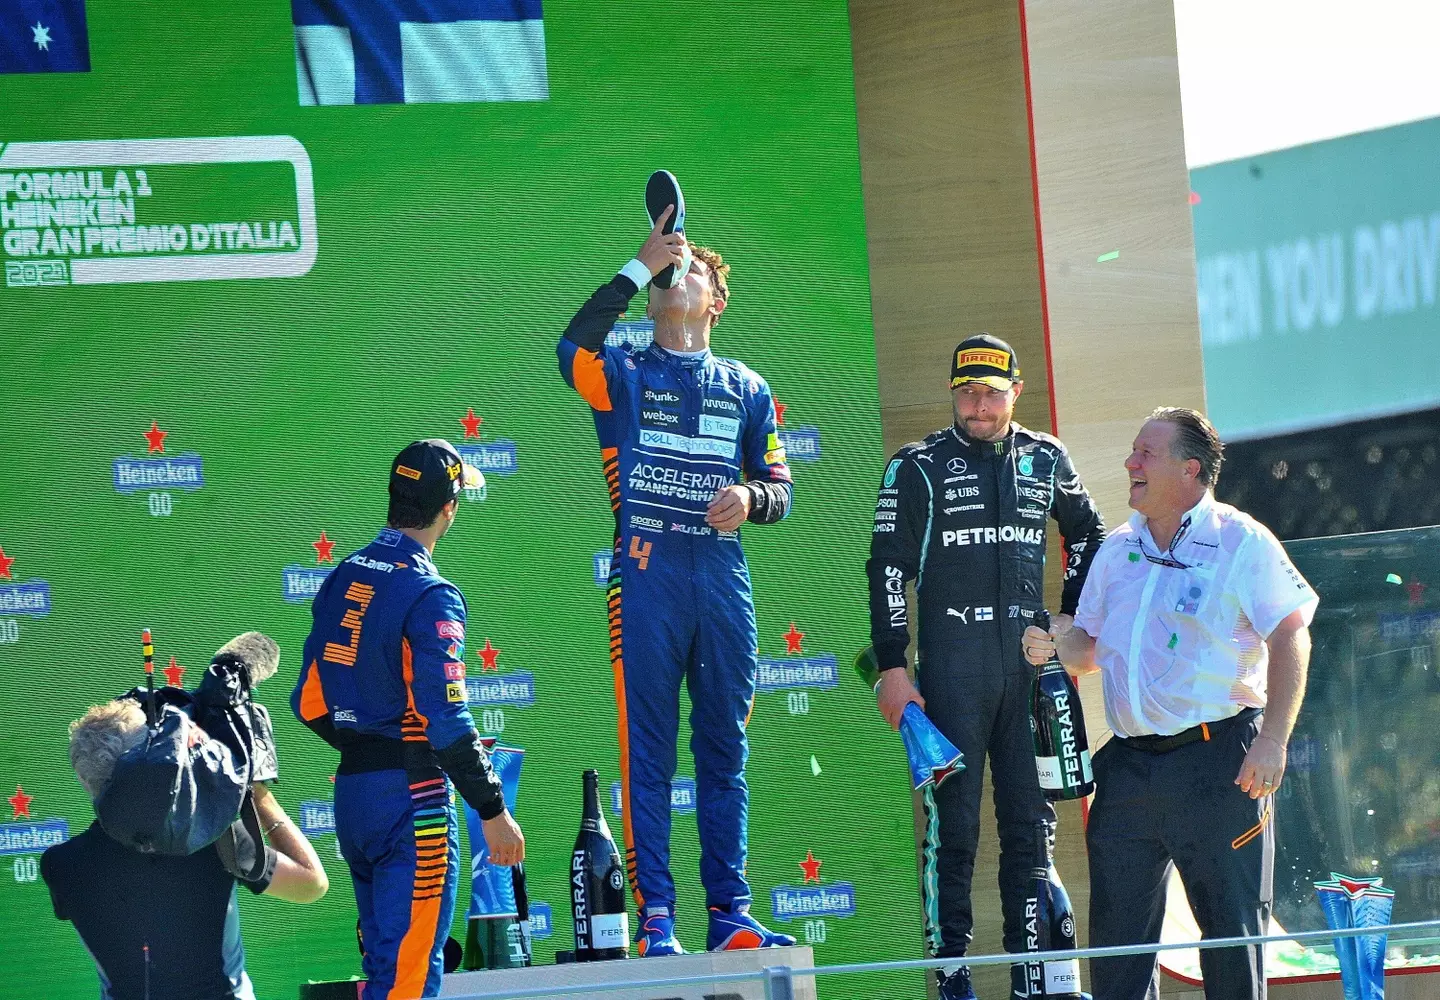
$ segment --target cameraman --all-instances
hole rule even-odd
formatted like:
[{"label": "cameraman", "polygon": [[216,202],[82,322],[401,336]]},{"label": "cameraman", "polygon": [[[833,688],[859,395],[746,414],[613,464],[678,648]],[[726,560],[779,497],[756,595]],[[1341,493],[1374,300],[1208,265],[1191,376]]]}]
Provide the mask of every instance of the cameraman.
[{"label": "cameraman", "polygon": [[[44,851],[40,871],[50,891],[57,918],[72,921],[97,965],[105,1000],[254,1000],[254,990],[245,971],[236,894],[235,860],[263,847],[263,873],[244,884],[251,891],[298,903],[313,902],[325,894],[329,884],[320,860],[264,784],[256,782],[251,791],[267,845],[254,845],[239,821],[216,843],[188,856],[137,852],[109,837],[97,821],[77,837]],[[124,697],[92,708],[70,726],[70,760],[93,802],[99,802],[111,780],[117,759],[144,739],[147,716],[139,703]],[[209,739],[197,725],[190,738],[197,743]]]}]

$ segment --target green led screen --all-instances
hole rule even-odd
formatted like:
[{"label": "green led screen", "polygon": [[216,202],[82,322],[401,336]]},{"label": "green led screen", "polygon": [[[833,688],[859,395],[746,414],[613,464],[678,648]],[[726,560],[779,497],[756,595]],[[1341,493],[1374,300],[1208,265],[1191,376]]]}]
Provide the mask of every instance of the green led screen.
[{"label": "green led screen", "polygon": [[[516,813],[528,836],[530,899],[550,908],[549,934],[536,940],[537,964],[571,944],[565,871],[580,812],[580,771],[597,766],[606,790],[619,776],[603,580],[613,526],[589,409],[559,378],[553,347],[575,308],[632,256],[646,235],[643,182],[656,167],[675,171],[687,192],[689,237],[721,251],[731,265],[731,300],[713,345],[765,375],[777,399],[795,485],[794,511],[783,524],[744,530],[756,590],[762,675],[750,731],[750,875],[759,918],[814,945],[819,963],[919,956],[920,934],[910,800],[904,755],[847,665],[868,634],[862,573],[882,457],[846,4],[547,3],[504,40],[510,54],[469,76],[423,60],[442,42],[472,53],[483,42],[407,29],[392,37],[405,79],[377,82],[360,38],[319,22],[311,0],[215,3],[54,0],[58,25],[0,15],[0,238],[0,706],[10,717],[0,761],[0,998],[95,996],[96,972],[71,927],[54,919],[36,861],[44,844],[83,831],[93,812],[66,759],[66,723],[141,680],[139,630],[153,629],[158,667],[188,686],[230,636],[258,628],[282,643],[282,673],[257,691],[278,723],[282,804],[313,839],[332,879],[328,897],[305,908],[240,894],[248,968],[261,997],[294,997],[297,983],[358,974],[351,884],[328,823],[335,755],[294,721],[287,706],[318,580],[383,524],[387,461],[413,438],[447,436],[487,473],[434,555],[469,600],[469,695],[477,726],[526,752]],[[682,943],[702,949],[705,926],[685,724],[673,840]],[[822,996],[907,996],[922,988],[917,974],[821,983]],[[644,339],[640,299],[615,335]],[[807,893],[819,911],[809,919],[785,909]],[[452,934],[463,941],[467,872]]]}]

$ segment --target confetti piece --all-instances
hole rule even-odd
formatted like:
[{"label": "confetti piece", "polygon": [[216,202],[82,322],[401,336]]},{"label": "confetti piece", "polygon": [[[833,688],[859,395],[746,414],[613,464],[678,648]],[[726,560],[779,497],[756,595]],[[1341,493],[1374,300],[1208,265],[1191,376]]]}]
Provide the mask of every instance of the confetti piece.
[{"label": "confetti piece", "polygon": [[812,755],[810,763],[813,776],[819,776],[821,773],[821,768],[815,755]]},{"label": "confetti piece", "polygon": [[1177,634],[1173,632],[1167,645],[1167,648],[1173,650],[1178,644],[1179,638]]},{"label": "confetti piece", "polygon": [[1128,558],[1130,562],[1138,562],[1140,559],[1140,553],[1131,551],[1133,552],[1128,553]]},{"label": "confetti piece", "polygon": [[1196,192],[1190,190],[1188,201],[1189,205],[1193,206],[1201,203],[1201,196]]},{"label": "confetti piece", "polygon": [[1115,250],[1097,257],[1097,263],[1105,262],[1117,259],[1120,257],[1120,250]]},{"label": "confetti piece", "polygon": [[1392,584],[1399,585],[1403,584],[1402,578],[1398,575],[1394,573],[1389,573],[1386,578],[1386,582]]}]

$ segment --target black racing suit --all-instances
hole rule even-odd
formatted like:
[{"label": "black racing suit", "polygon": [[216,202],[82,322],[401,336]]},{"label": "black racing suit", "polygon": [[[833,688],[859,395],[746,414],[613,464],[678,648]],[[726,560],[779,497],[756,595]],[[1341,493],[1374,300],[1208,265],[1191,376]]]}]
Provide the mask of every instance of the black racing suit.
[{"label": "black racing suit", "polygon": [[921,873],[927,943],[933,955],[965,955],[973,925],[970,891],[979,831],[983,763],[990,758],[1001,853],[999,877],[1007,952],[1025,951],[1024,911],[1030,868],[1036,853],[1035,822],[1054,823],[1054,810],[1040,792],[1029,723],[1033,669],[1024,661],[1019,638],[1037,610],[1042,609],[1047,516],[1056,519],[1068,553],[1060,612],[1074,615],[1088,568],[1105,535],[1102,519],[1076,473],[1064,447],[1056,438],[1012,424],[1007,437],[995,442],[972,442],[954,425],[900,449],[887,466],[878,499],[868,570],[873,646],[881,669],[905,669],[909,633],[904,584],[914,578],[919,609],[918,682],[928,715],[964,755],[965,770],[924,796],[927,822]]}]

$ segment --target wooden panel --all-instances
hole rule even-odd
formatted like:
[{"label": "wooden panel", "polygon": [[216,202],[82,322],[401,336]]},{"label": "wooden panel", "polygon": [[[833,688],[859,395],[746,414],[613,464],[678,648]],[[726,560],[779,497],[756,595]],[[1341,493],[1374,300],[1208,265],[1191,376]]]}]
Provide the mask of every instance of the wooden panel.
[{"label": "wooden panel", "polygon": [[[1017,408],[1020,422],[1045,431],[1050,428],[1023,69],[1020,58],[1019,8],[1014,0],[975,0],[962,4],[934,4],[920,0],[854,0],[850,3],[863,189],[865,198],[884,448],[870,474],[878,478],[884,458],[900,446],[953,422],[948,382],[951,350],[966,335],[985,330],[1010,342],[1019,356],[1027,385]],[[998,845],[992,809],[985,806],[974,878],[974,954],[1002,951],[998,886]],[[1077,814],[1066,817],[1059,864],[1082,912],[1088,898]],[[981,996],[1009,995],[1009,969],[989,967],[977,971],[974,983]]]},{"label": "wooden panel", "polygon": [[[984,329],[1011,342],[1019,355],[1027,384],[1016,415],[1028,427],[1051,429],[1019,0],[985,0],[939,6],[918,0],[851,0],[850,7],[884,447],[888,452],[950,422],[949,351],[966,335]],[[1121,462],[1144,414],[1160,403],[1199,406],[1203,398],[1173,21],[1169,0],[1096,0],[1091,5],[1033,0],[1026,6],[1058,427],[1110,525],[1127,517]],[[1000,950],[1001,936],[996,880],[998,851],[992,811],[984,807],[974,883],[975,953]],[[1076,908],[1083,941],[1088,923],[1088,874],[1077,805],[1063,806],[1057,861]],[[1097,680],[1081,684],[1093,748],[1106,731]],[[1005,995],[1008,969],[979,970],[975,982],[980,995]],[[1046,599],[1058,604],[1058,551],[1052,546]],[[1101,264],[1095,258],[1118,248],[1121,258]]]},{"label": "wooden panel", "polygon": [[950,423],[949,363],[952,347],[971,332],[987,331],[1013,343],[1028,378],[1021,419],[1044,430],[1050,424],[1043,375],[1043,343],[1018,10],[1014,0],[988,0],[942,5],[909,0],[855,0],[850,4],[863,189],[865,197],[884,442],[887,452]]},{"label": "wooden panel", "polygon": [[[1195,290],[1193,240],[1183,142],[1173,8],[1170,0],[1096,0],[1082,5],[1063,0],[1027,0],[1025,7],[1030,60],[1036,152],[1058,427],[1110,526],[1129,516],[1123,460],[1144,416],[1159,404],[1203,407],[1203,381]],[[1119,250],[1120,258],[1099,263],[1098,257]]]},{"label": "wooden panel", "polygon": [[[1184,154],[1173,10],[1170,0],[1092,0],[1084,5],[1057,0],[1024,0],[1051,355],[1055,377],[1056,426],[1110,527],[1130,516],[1123,462],[1144,417],[1158,404],[1204,407],[1203,377],[1195,293],[1193,240]],[[1082,680],[1081,694],[1092,752],[1109,736],[1098,675]],[[1161,992],[1179,994],[1193,989],[1164,977]],[[1088,903],[1082,923],[1088,935]],[[1118,259],[1099,260],[1117,250]]]}]

